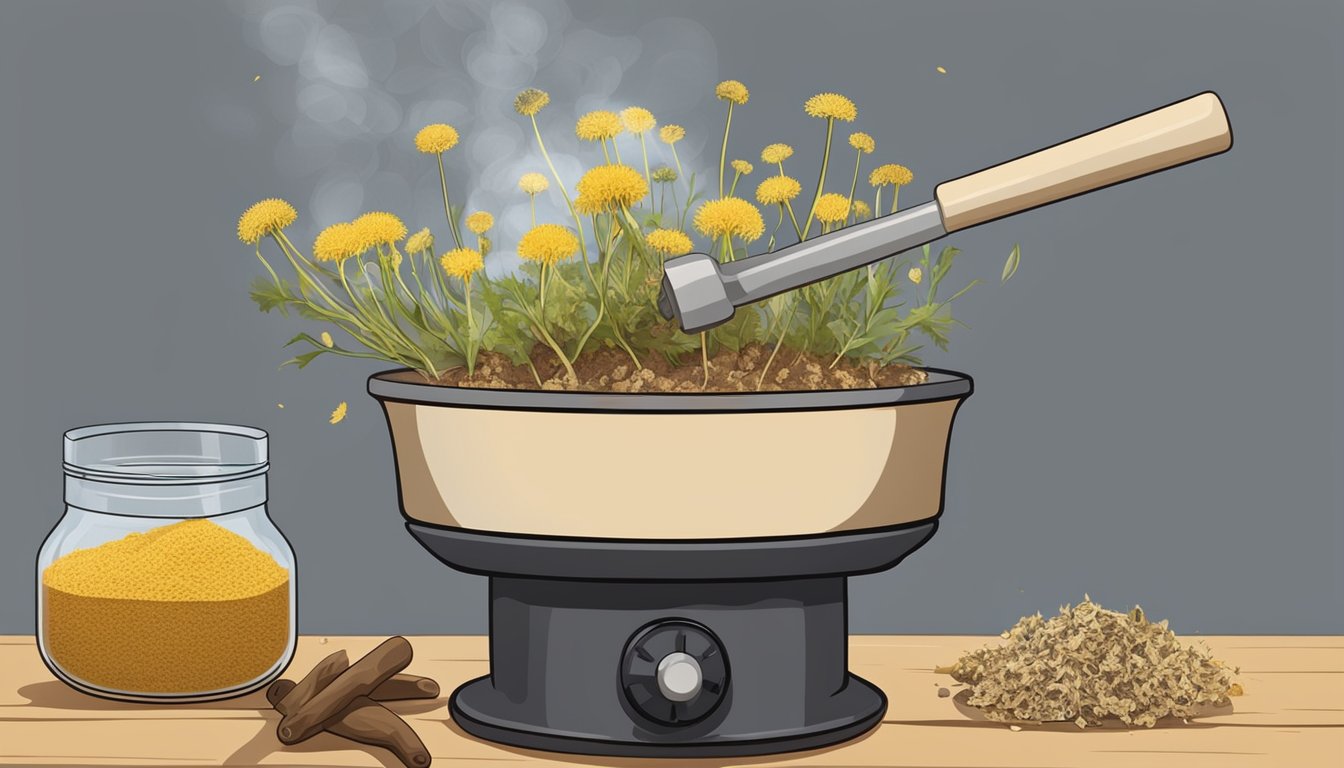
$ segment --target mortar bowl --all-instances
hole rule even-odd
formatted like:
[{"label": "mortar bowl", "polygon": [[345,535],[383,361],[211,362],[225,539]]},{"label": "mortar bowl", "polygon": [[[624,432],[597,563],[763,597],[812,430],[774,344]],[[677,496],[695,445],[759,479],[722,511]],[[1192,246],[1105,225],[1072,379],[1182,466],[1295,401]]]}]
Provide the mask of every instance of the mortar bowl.
[{"label": "mortar bowl", "polygon": [[727,393],[612,393],[479,389],[433,385],[411,371],[387,371],[370,377],[367,389],[384,407],[392,438],[402,514],[411,522],[458,529],[529,536],[656,540],[719,539],[810,536],[904,525],[937,517],[942,510],[948,445],[955,413],[974,388],[971,377],[955,372],[929,368],[927,382],[903,387],[799,392]]}]

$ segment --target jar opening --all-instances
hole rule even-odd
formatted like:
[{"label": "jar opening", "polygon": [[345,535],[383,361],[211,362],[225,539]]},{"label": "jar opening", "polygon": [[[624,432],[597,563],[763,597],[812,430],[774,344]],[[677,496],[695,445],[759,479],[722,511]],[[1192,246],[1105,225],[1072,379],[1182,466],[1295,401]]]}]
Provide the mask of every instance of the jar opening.
[{"label": "jar opening", "polygon": [[67,475],[111,480],[163,482],[212,482],[224,478],[255,474],[267,468],[267,433],[257,428],[222,424],[175,422],[144,422],[83,427],[66,432],[64,442],[64,466]]}]

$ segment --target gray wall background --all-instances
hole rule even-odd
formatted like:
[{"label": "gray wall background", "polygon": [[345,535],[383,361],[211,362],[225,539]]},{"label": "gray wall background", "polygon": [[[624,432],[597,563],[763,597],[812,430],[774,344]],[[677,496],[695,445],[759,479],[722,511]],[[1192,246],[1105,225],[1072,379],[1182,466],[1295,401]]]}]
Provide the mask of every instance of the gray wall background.
[{"label": "gray wall background", "polygon": [[[965,253],[954,279],[987,279],[963,301],[959,315],[972,326],[929,362],[973,373],[978,384],[954,431],[944,527],[929,545],[893,571],[852,584],[854,632],[998,632],[1020,616],[1084,596],[1122,610],[1136,602],[1185,633],[1344,633],[1344,575],[1341,255],[1344,17],[1337,2],[1261,4],[1223,2],[664,3],[571,2],[544,6],[550,37],[536,52],[520,51],[499,28],[501,7],[317,4],[313,13],[359,37],[368,82],[433,103],[387,110],[380,128],[311,131],[296,92],[341,70],[350,40],[328,37],[325,62],[278,62],[264,52],[257,4],[43,2],[0,3],[0,633],[31,632],[34,553],[61,513],[60,433],[83,423],[154,419],[215,420],[259,425],[273,434],[272,515],[297,548],[303,633],[471,633],[485,630],[485,582],[441,567],[404,533],[396,508],[391,456],[381,412],[362,390],[371,366],[324,360],[303,371],[276,368],[300,322],[259,314],[246,296],[259,265],[232,232],[238,213],[255,199],[280,194],[300,207],[297,243],[351,207],[393,207],[418,226],[437,204],[408,138],[421,123],[448,118],[470,135],[508,110],[498,97],[521,76],[553,91],[557,137],[578,108],[562,103],[582,92],[618,107],[637,102],[694,131],[687,149],[716,155],[721,106],[697,90],[729,76],[749,84],[753,99],[734,116],[735,155],[752,158],[767,141],[790,141],[808,158],[791,170],[814,178],[819,124],[801,115],[801,100],[822,89],[851,94],[880,155],[915,169],[902,201],[924,201],[938,182],[1210,88],[1225,98],[1237,142],[1228,155],[953,236]],[[452,160],[459,175],[514,171],[489,159],[511,144],[480,144],[479,131]],[[478,87],[463,75],[484,39],[504,80]],[[406,75],[418,23],[444,30],[433,55]],[[1000,288],[997,275],[1012,242],[1025,254],[1018,276]],[[695,47],[679,58],[664,29],[681,29]],[[599,50],[597,76],[563,51]],[[350,401],[349,419],[334,428],[325,419],[337,401]],[[378,35],[403,35],[390,56]],[[682,65],[685,78],[649,70]]]}]

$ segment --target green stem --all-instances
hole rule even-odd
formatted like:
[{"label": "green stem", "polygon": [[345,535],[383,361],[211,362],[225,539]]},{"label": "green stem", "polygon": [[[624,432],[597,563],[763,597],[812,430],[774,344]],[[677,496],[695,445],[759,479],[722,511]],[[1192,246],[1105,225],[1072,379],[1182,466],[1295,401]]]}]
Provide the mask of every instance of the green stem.
[{"label": "green stem", "polygon": [[650,200],[652,200],[652,186],[651,175],[649,167],[648,156],[644,134],[640,132],[639,137],[646,177],[646,184],[649,190]]},{"label": "green stem", "polygon": [[[407,348],[403,341],[385,330],[379,316],[365,308],[363,304],[359,301],[349,284],[344,268],[345,261],[343,259],[338,266],[338,273],[340,281],[347,294],[358,311],[367,318],[367,324],[354,320],[362,327],[366,327],[368,331],[376,337],[390,350],[402,349],[411,351],[411,357],[415,356],[414,347]],[[397,357],[404,357],[403,353],[397,353]]]},{"label": "green stem", "polygon": [[879,185],[876,189],[873,210],[875,216],[881,216],[881,195],[882,187]]},{"label": "green stem", "polygon": [[726,124],[721,149],[721,154],[719,172],[719,195],[721,199],[724,195],[724,172],[726,160],[726,149],[728,141],[733,111],[734,102],[729,100]]},{"label": "green stem", "polygon": [[856,161],[849,199],[849,216],[853,216],[857,224],[857,215],[854,211],[854,198],[857,187],[857,181],[859,174],[863,150],[856,150]]},{"label": "green stem", "polygon": [[709,366],[707,350],[707,333],[702,331],[700,334],[700,339],[702,354],[702,361],[703,373],[702,390],[707,387],[709,378]]},{"label": "green stem", "polygon": [[581,219],[575,210],[567,190],[556,169],[546,148],[535,119],[535,115],[531,115],[530,118],[540,150],[565,201],[576,226],[581,253],[586,265],[587,262],[586,239]]},{"label": "green stem", "polygon": [[541,263],[539,270],[539,313],[544,319],[544,315],[546,291],[547,264]]},{"label": "green stem", "polygon": [[263,256],[260,251],[260,241],[258,241],[256,249],[256,256],[263,265],[270,275],[275,285],[279,287],[281,283],[275,271]]},{"label": "green stem", "polygon": [[834,118],[827,118],[827,127],[825,148],[817,187],[806,224],[802,230],[804,235],[810,234],[810,227],[814,219],[816,207],[823,190],[826,177],[833,133]]},{"label": "green stem", "polygon": [[780,330],[780,334],[770,356],[762,370],[761,376],[758,381],[757,392],[761,389],[766,378],[768,371],[780,349],[799,305],[801,302],[795,299],[788,316]]},{"label": "green stem", "polygon": [[611,156],[608,149],[607,143],[605,139],[600,141],[606,164],[611,165]]},{"label": "green stem", "polygon": [[536,227],[536,216],[535,197],[535,193],[529,193],[531,220],[531,226]]},{"label": "green stem", "polygon": [[741,176],[741,173],[735,171],[735,175],[731,186],[728,194],[730,197],[735,195],[735,189],[738,182]]},{"label": "green stem", "polygon": [[[678,172],[678,178],[689,185],[689,181],[685,176],[675,147],[675,143],[669,145],[671,149]],[[674,201],[675,199],[675,189],[674,191]]]},{"label": "green stem", "polygon": [[537,323],[536,326],[545,343],[553,350],[559,359],[571,380],[577,384],[578,378],[569,359],[565,355],[562,349],[546,329],[542,323]]},{"label": "green stem", "polygon": [[899,185],[893,185],[893,196],[891,209],[891,213],[895,213],[897,210],[897,203],[899,191]]},{"label": "green stem", "polygon": [[[472,295],[471,278],[469,277],[464,279],[464,294],[468,328],[468,336],[469,340],[473,337],[475,326],[471,297]],[[469,369],[471,362],[469,359]]]},{"label": "green stem", "polygon": [[450,199],[449,196],[445,170],[443,164],[442,153],[437,155],[437,162],[441,184],[441,189],[445,207],[445,212],[456,247],[461,248],[463,247],[457,223],[451,211]]},{"label": "green stem", "polygon": [[298,263],[302,261],[306,265],[311,266],[298,250],[281,231],[272,236],[300,277],[301,281],[307,280],[309,285],[334,309],[354,319],[354,315],[329,293],[322,284]]},{"label": "green stem", "polygon": [[438,288],[442,299],[445,305],[451,304],[453,300],[448,288],[446,281],[446,274],[439,263],[432,247],[427,251],[428,265],[435,279],[435,284]]},{"label": "green stem", "polygon": [[784,205],[787,209],[793,227],[800,242],[803,240],[803,232],[798,223],[790,202],[791,201],[785,201]]},{"label": "green stem", "polygon": [[[625,339],[614,315],[611,322],[613,333],[617,342],[627,353],[631,358],[637,370],[643,370],[641,361]],[[629,266],[634,257],[634,251],[638,241],[628,229],[625,233],[627,236],[626,287],[624,298],[628,301],[629,295],[628,283],[629,277]],[[640,231],[628,209],[621,207],[619,218],[617,212],[612,212],[610,216],[613,221],[620,220],[623,231],[627,225],[627,222],[635,227],[635,233]],[[605,292],[607,277],[604,269],[603,283]],[[609,221],[609,225],[614,230],[616,225]],[[614,247],[615,238],[614,234],[611,241]]]},{"label": "green stem", "polygon": [[784,207],[782,203],[779,206],[779,215],[776,227],[772,231],[767,248],[767,252],[772,252],[776,241],[776,237],[778,230],[782,225],[784,214]]}]

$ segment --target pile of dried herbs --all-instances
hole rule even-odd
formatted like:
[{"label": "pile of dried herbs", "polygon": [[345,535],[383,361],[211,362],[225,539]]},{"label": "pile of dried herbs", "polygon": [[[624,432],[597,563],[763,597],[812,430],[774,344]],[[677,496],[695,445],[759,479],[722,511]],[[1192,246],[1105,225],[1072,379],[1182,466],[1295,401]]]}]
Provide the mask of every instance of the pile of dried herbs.
[{"label": "pile of dried herbs", "polygon": [[1100,725],[1104,718],[1116,718],[1128,725],[1154,726],[1161,717],[1192,717],[1202,705],[1226,706],[1229,696],[1241,693],[1231,680],[1234,670],[1211,658],[1206,648],[1182,645],[1165,621],[1150,623],[1139,606],[1126,614],[1103,609],[1086,597],[1076,607],[1063,606],[1058,616],[1045,620],[1040,613],[1024,618],[1002,635],[1008,642],[1000,647],[988,647],[969,653],[952,666],[935,670],[970,686],[969,704],[981,709],[988,719],[1002,721],[1072,721],[1080,727]]}]

